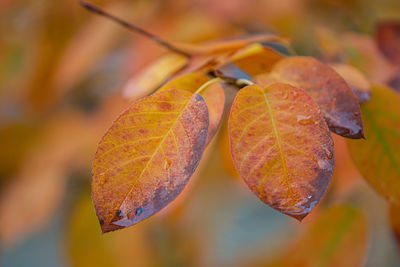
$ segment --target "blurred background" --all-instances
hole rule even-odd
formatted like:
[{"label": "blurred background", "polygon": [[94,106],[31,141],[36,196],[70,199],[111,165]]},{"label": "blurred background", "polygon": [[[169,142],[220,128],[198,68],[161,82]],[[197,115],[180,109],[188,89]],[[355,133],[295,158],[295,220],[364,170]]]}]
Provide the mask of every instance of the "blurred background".
[{"label": "blurred background", "polygon": [[[73,0],[56,1],[0,0],[0,266],[256,266],[268,266],[298,246],[312,247],[312,238],[303,238],[327,211],[338,204],[350,205],[365,218],[366,231],[348,249],[334,252],[349,258],[354,250],[359,249],[364,266],[400,266],[399,251],[388,220],[388,204],[369,187],[356,170],[349,157],[345,141],[341,137],[335,136],[336,166],[328,193],[314,211],[301,224],[261,203],[237,176],[231,163],[226,130],[226,121],[222,123],[218,135],[207,149],[197,172],[179,198],[160,213],[130,228],[102,235],[91,200],[91,164],[98,142],[116,116],[131,103],[122,97],[121,90],[132,76],[166,52],[162,47],[107,20],[89,13]],[[300,55],[311,55],[327,62],[345,62],[359,68],[372,83],[388,83],[400,71],[382,57],[377,50],[374,38],[375,24],[382,20],[400,20],[400,0],[248,0],[213,1],[209,0],[92,0],[95,4],[168,40],[192,43],[259,32],[271,32],[291,38],[294,51]],[[312,257],[314,250],[302,250],[306,257]],[[325,225],[327,233],[331,231],[330,225]]]}]

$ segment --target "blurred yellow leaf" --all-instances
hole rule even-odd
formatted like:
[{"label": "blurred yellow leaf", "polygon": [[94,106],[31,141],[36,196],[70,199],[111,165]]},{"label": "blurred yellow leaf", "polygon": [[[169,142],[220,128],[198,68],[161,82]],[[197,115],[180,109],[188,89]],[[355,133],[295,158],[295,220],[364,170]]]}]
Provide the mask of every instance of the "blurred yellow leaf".
[{"label": "blurred yellow leaf", "polygon": [[134,100],[138,99],[147,95],[151,93],[155,90],[164,82],[171,76],[177,72],[188,64],[188,58],[179,54],[172,53],[168,53],[158,59],[149,66],[142,71],[138,73],[131,78],[127,83],[123,89],[123,93],[124,97]]},{"label": "blurred yellow leaf", "polygon": [[362,105],[362,116],[364,124],[365,134],[366,140],[352,141],[349,140],[349,148],[353,159],[358,169],[366,180],[379,194],[396,203],[400,204],[400,107],[400,95],[389,88],[379,86],[375,86],[372,91],[371,100]]},{"label": "blurred yellow leaf", "polygon": [[148,224],[144,223],[125,231],[117,232],[111,235],[99,235],[98,221],[94,212],[92,202],[90,197],[84,197],[78,201],[69,220],[65,234],[68,246],[68,251],[72,265],[77,267],[98,266],[102,266],[106,267],[111,266],[122,267],[127,266],[152,266],[155,264],[156,256],[151,245]]}]

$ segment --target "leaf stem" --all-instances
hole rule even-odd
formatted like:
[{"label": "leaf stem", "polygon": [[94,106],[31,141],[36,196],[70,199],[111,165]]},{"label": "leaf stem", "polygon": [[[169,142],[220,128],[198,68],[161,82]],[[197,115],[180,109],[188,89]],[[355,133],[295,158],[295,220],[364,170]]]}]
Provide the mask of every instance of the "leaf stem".
[{"label": "leaf stem", "polygon": [[236,82],[237,85],[241,86],[254,85],[254,82],[251,81],[247,79],[237,79]]},{"label": "leaf stem", "polygon": [[214,78],[206,82],[202,85],[199,88],[195,93],[196,94],[198,94],[203,90],[212,84],[218,82],[222,81],[222,79],[218,77]]},{"label": "leaf stem", "polygon": [[244,87],[248,85],[252,85],[255,83],[247,79],[241,78],[236,78],[228,76],[227,76],[219,69],[215,69],[209,74],[212,75],[215,77],[217,77],[226,82],[233,85],[237,86],[239,90]]},{"label": "leaf stem", "polygon": [[170,43],[141,28],[134,24],[130,23],[107,12],[103,10],[99,7],[95,5],[85,1],[79,0],[80,5],[87,9],[89,11],[95,14],[102,16],[111,20],[115,22],[132,31],[137,33],[150,39],[161,46],[171,51],[182,55],[189,58],[191,57],[191,55],[175,47]]}]

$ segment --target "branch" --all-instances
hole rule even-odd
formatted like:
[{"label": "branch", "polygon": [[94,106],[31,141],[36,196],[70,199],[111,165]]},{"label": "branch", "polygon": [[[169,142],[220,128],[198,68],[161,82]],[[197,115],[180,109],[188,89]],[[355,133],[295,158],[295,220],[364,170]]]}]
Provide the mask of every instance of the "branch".
[{"label": "branch", "polygon": [[80,0],[79,2],[81,6],[82,6],[89,11],[95,14],[102,16],[111,20],[136,33],[137,33],[150,39],[156,43],[171,51],[182,55],[189,58],[191,57],[191,55],[173,46],[173,45],[166,41],[141,28],[136,25],[123,20],[105,11],[104,11],[99,7],[93,4]]}]

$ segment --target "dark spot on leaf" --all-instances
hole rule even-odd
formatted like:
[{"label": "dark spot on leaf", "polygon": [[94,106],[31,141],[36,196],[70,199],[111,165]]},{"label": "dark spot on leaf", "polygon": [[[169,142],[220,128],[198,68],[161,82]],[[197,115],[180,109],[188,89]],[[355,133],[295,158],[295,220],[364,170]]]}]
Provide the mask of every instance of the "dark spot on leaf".
[{"label": "dark spot on leaf", "polygon": [[141,207],[137,209],[136,208],[135,215],[136,216],[140,216],[142,214],[143,210],[143,208]]}]

